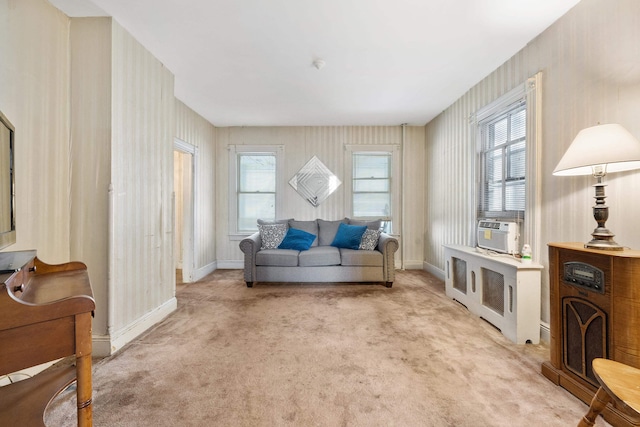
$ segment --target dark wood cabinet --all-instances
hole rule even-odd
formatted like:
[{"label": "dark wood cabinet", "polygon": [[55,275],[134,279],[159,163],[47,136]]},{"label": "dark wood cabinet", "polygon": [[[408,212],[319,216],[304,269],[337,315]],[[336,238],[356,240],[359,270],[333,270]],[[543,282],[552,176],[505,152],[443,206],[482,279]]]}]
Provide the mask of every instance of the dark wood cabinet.
[{"label": "dark wood cabinet", "polygon": [[71,356],[71,362],[48,369],[26,380],[0,387],[0,425],[44,426],[43,414],[51,400],[70,383],[77,380],[77,417],[79,426],[92,426],[92,401],[91,362],[92,346],[91,317],[95,306],[86,266],[80,261],[57,265],[46,264],[37,258],[35,251],[0,252],[0,376],[44,363]]},{"label": "dark wood cabinet", "polygon": [[[640,369],[640,251],[631,250],[613,251],[586,249],[582,243],[550,243],[549,248],[550,302],[550,360],[542,364],[542,373],[550,380],[566,389],[588,404],[599,387],[591,367],[594,358],[608,358]],[[640,426],[640,419],[629,416],[611,403],[602,414],[614,426]]]}]

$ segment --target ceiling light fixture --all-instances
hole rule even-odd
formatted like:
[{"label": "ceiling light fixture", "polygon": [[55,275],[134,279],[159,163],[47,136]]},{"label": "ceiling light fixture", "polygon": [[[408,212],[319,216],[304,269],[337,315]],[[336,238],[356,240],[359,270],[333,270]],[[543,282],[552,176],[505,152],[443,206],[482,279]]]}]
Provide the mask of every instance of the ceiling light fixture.
[{"label": "ceiling light fixture", "polygon": [[321,59],[317,59],[313,61],[313,65],[317,70],[321,70],[326,64],[327,63],[323,60]]}]

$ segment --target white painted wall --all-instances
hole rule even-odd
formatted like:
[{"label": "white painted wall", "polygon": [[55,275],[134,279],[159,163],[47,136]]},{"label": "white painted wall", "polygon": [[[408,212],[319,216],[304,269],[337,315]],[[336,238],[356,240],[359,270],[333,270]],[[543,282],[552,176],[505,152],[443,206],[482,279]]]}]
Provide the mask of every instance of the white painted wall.
[{"label": "white painted wall", "polygon": [[[552,171],[577,133],[582,129],[600,123],[618,122],[640,139],[640,44],[640,3],[636,0],[582,0],[579,4],[503,65],[484,79],[427,125],[426,196],[426,219],[429,231],[425,243],[425,262],[441,270],[444,265],[443,244],[467,244],[475,208],[469,202],[468,194],[472,190],[473,178],[470,174],[474,160],[470,152],[469,118],[475,111],[494,100],[539,71],[542,71],[542,127],[541,142],[542,219],[541,242],[573,241],[586,242],[596,225],[592,215],[594,180],[590,177],[554,177]],[[640,233],[636,223],[640,213],[640,203],[635,196],[640,185],[640,171],[607,175],[607,203],[610,207],[610,216],[607,225],[616,235],[618,243],[637,249],[640,245]],[[543,274],[541,319],[549,322],[549,296],[548,273]],[[548,269],[547,248],[542,248],[540,262]]]}]

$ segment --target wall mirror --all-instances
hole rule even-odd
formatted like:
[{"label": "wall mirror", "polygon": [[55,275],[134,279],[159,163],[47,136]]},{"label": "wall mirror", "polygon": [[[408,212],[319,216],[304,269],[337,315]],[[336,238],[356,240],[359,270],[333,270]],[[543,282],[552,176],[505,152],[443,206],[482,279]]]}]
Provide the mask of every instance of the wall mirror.
[{"label": "wall mirror", "polygon": [[0,111],[0,249],[4,248],[16,242],[15,215],[15,206],[14,189],[15,185],[14,168],[14,136],[15,130],[13,126],[5,116]]},{"label": "wall mirror", "polygon": [[340,180],[315,156],[305,164],[292,178],[289,183],[297,192],[311,204],[316,207],[334,192],[341,184]]}]

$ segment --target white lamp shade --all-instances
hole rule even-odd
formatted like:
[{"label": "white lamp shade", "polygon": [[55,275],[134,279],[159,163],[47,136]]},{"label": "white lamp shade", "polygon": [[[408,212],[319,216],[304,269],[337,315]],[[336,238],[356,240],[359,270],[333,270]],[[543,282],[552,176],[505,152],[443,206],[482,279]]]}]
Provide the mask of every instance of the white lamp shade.
[{"label": "white lamp shade", "polygon": [[606,166],[606,173],[626,171],[640,168],[640,142],[623,127],[618,124],[606,124],[591,127],[581,130],[575,138],[553,172],[554,175],[563,176],[593,175],[593,166]]}]

